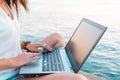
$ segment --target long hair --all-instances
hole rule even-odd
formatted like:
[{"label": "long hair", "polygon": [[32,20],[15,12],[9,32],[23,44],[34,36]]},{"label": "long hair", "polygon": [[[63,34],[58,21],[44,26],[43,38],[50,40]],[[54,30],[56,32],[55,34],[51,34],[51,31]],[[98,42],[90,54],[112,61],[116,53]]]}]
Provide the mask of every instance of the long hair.
[{"label": "long hair", "polygon": [[13,7],[16,11],[18,17],[19,15],[19,6],[22,5],[25,10],[28,11],[29,11],[29,9],[27,5],[28,1],[29,0],[5,0],[7,4],[8,4],[11,9]]}]

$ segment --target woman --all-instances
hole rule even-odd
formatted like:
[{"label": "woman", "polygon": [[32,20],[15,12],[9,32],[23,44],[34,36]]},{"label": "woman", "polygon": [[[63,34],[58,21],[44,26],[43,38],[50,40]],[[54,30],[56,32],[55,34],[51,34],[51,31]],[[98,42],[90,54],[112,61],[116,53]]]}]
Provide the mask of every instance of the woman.
[{"label": "woman", "polygon": [[[39,47],[43,47],[49,50],[50,51],[52,51],[52,47],[55,46],[60,46],[64,47],[65,46],[65,42],[63,38],[58,34],[56,33],[49,36],[45,39],[35,44],[30,43],[29,41],[25,42],[20,42],[20,38],[19,33],[20,33],[19,29],[19,25],[17,21],[17,19],[19,16],[19,5],[22,5],[27,12],[29,10],[27,6],[27,0],[0,0],[0,80],[49,80],[47,79],[52,80],[87,80],[84,76],[80,74],[68,73],[67,72],[52,74],[44,76],[34,77],[23,78],[25,77],[18,74],[19,68],[19,67],[32,61],[32,60],[36,60],[40,59],[35,56],[41,55],[39,53],[43,51],[38,49]],[[28,52],[22,53],[21,49],[26,49],[27,51],[36,52],[40,52],[38,53],[32,53],[32,54]],[[16,11],[17,17],[15,16],[14,11]]]}]

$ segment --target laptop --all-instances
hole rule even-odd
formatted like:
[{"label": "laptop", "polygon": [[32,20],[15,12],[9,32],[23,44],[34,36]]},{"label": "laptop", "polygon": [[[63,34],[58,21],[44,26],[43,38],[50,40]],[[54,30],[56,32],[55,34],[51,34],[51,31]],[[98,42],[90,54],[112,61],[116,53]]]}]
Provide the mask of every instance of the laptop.
[{"label": "laptop", "polygon": [[31,62],[21,67],[19,74],[47,74],[63,72],[70,72],[77,73],[80,69],[92,51],[95,47],[98,42],[101,38],[105,31],[106,31],[107,27],[106,27],[95,22],[85,18],[83,18],[75,31],[65,47],[66,48],[60,47],[54,47],[52,52],[47,51],[40,55],[40,60],[34,61]]}]

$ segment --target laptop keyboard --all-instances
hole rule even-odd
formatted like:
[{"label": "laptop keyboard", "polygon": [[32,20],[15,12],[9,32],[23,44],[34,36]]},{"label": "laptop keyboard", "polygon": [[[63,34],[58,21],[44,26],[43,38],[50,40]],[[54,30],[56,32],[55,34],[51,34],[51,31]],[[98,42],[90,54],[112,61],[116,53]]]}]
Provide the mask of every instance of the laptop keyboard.
[{"label": "laptop keyboard", "polygon": [[62,62],[58,48],[54,48],[52,52],[49,52],[43,53],[43,60],[42,65],[43,63],[43,69],[42,67],[43,71],[64,71],[63,63]]}]

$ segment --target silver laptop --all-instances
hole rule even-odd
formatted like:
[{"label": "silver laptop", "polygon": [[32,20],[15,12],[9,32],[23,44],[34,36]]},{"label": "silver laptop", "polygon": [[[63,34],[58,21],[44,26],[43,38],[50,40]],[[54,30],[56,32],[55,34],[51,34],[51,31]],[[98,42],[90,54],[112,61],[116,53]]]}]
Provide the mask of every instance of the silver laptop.
[{"label": "silver laptop", "polygon": [[61,47],[54,47],[52,52],[47,51],[40,55],[40,60],[34,61],[21,67],[20,72],[18,73],[23,74],[46,74],[55,73],[64,72],[64,71],[77,73],[80,69],[90,54],[92,50],[93,50],[100,39],[106,30],[108,28],[104,26],[92,21],[85,18],[82,19],[82,20],[75,31],[71,38],[68,42],[65,48]]}]

